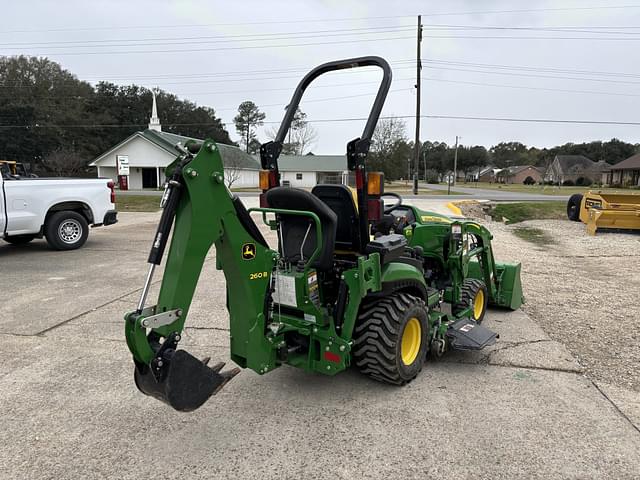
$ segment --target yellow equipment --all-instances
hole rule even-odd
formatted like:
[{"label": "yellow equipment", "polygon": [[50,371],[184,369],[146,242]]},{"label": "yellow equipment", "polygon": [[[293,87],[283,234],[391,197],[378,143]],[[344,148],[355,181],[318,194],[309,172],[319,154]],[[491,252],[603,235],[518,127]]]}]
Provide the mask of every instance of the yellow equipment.
[{"label": "yellow equipment", "polygon": [[26,168],[24,164],[15,161],[9,160],[0,160],[0,173],[6,176],[8,175],[28,177],[35,176],[28,173]]},{"label": "yellow equipment", "polygon": [[570,220],[581,221],[587,225],[587,233],[594,236],[596,232],[600,228],[640,230],[640,194],[626,194],[594,192],[590,191],[585,194],[575,194],[570,197],[567,206],[567,215]]}]

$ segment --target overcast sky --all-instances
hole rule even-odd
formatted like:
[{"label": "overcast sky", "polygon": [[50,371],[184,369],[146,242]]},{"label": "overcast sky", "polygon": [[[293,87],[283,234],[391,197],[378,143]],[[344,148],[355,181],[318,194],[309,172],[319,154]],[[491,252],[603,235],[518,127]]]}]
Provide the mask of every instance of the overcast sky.
[{"label": "overcast sky", "polygon": [[[2,1],[1,55],[25,54],[46,56],[92,84],[100,80],[155,86],[216,110],[234,139],[239,139],[231,122],[240,101],[253,100],[267,115],[266,122],[278,123],[298,80],[312,67],[329,60],[375,54],[386,58],[393,68],[393,81],[383,116],[412,116],[415,112],[416,14],[424,15],[422,114],[447,116],[637,122],[640,98],[640,1],[586,3],[578,0],[530,1],[371,1],[340,0],[330,1],[120,1],[116,0],[66,1]],[[634,143],[640,142],[640,126],[536,123],[423,118],[420,138],[453,144],[458,134],[463,144],[488,146],[503,141],[517,141],[540,147],[616,137]],[[324,122],[320,120],[367,117],[381,75],[373,68],[325,75],[311,85],[301,105],[319,135],[314,153],[343,154],[347,141],[360,135],[365,121]],[[413,139],[415,122],[407,118],[407,135]],[[258,134],[261,141],[266,139],[265,130],[277,125],[265,124]]]}]

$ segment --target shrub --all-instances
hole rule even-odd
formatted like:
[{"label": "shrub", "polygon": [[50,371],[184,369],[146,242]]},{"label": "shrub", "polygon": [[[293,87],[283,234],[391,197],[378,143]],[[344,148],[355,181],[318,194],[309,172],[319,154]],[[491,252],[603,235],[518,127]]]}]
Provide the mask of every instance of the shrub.
[{"label": "shrub", "polygon": [[578,178],[575,183],[576,186],[590,186],[592,183],[591,179],[587,177],[578,177]]},{"label": "shrub", "polygon": [[575,185],[573,181],[571,180],[566,180],[561,184],[564,186],[573,186]]},{"label": "shrub", "polygon": [[434,184],[438,184],[439,182],[439,175],[437,171],[433,169],[427,169],[426,173],[426,177],[425,181],[428,183]]},{"label": "shrub", "polygon": [[526,185],[533,185],[536,183],[532,176],[528,176],[524,179],[523,184]]}]

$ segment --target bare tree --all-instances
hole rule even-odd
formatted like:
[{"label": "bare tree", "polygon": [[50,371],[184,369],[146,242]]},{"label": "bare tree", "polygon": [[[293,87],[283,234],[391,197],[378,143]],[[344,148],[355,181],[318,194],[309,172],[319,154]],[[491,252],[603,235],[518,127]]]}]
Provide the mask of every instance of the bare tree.
[{"label": "bare tree", "polygon": [[240,166],[238,158],[232,155],[228,160],[224,162],[224,176],[225,182],[228,188],[231,188],[234,183],[240,179],[241,175]]},{"label": "bare tree", "polygon": [[391,117],[379,121],[374,132],[372,139],[372,145],[371,150],[384,158],[390,155],[394,149],[395,145],[400,141],[407,142],[406,128],[406,124],[403,120]]},{"label": "bare tree", "polygon": [[[291,123],[287,137],[287,141],[283,143],[282,153],[292,155],[303,155],[309,151],[316,144],[317,138],[317,133],[306,119],[307,115],[298,108]],[[278,129],[271,127],[267,132],[268,138],[275,139]]]},{"label": "bare tree", "polygon": [[67,150],[62,148],[58,148],[43,159],[43,163],[47,169],[54,173],[57,176],[73,176],[83,172],[86,166],[85,160],[74,150]]},{"label": "bare tree", "polygon": [[307,122],[292,132],[292,144],[295,150],[298,155],[303,155],[313,148],[315,146],[317,139],[317,133],[313,127]]},{"label": "bare tree", "polygon": [[408,161],[410,158],[410,144],[407,138],[405,121],[393,117],[380,120],[377,125],[372,138],[371,154],[369,160],[369,167],[373,170],[383,171],[387,179],[395,179],[403,177],[407,174]]}]

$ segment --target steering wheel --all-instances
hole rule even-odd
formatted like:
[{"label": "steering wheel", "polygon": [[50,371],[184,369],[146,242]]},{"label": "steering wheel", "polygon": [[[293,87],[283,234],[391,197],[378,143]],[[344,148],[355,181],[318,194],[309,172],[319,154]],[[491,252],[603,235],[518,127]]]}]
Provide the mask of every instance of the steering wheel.
[{"label": "steering wheel", "polygon": [[384,214],[389,213],[394,209],[402,205],[402,198],[399,194],[391,192],[387,192],[389,193],[385,193],[380,197],[392,197],[396,199],[396,202],[390,206],[384,206]]}]

